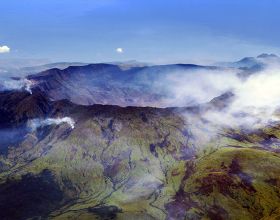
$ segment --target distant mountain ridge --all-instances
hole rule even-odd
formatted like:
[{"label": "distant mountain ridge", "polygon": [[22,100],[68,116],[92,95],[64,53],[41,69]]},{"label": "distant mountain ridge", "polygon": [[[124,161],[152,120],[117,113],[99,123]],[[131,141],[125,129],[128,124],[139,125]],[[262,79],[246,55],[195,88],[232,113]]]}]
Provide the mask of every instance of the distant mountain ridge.
[{"label": "distant mountain ridge", "polygon": [[191,64],[180,64],[138,67],[123,68],[118,65],[100,63],[102,64],[91,64],[83,66],[71,66],[62,70],[56,68],[47,70],[40,73],[28,76],[27,79],[33,82],[34,84],[33,90],[40,90],[46,93],[52,100],[67,99],[77,104],[87,105],[96,104],[108,104],[124,106],[161,106],[161,102],[168,97],[168,91],[159,91],[165,88],[160,88],[155,84],[168,77],[171,72],[182,72],[182,74],[187,74],[194,71],[221,70],[221,68],[213,66],[202,66]]},{"label": "distant mountain ridge", "polygon": [[[264,69],[269,63],[280,63],[280,58],[274,54],[262,54],[256,57],[248,57],[244,58],[239,61],[230,63],[221,63],[215,66],[206,66],[191,64],[182,64],[154,65],[133,61],[109,63],[102,63],[90,64],[75,62],[71,63],[65,62],[48,64],[40,66],[22,68],[23,74],[30,73],[26,77],[27,81],[22,79],[22,77],[12,77],[7,84],[4,77],[4,84],[0,82],[0,90],[14,89],[17,87],[30,90],[30,92],[40,90],[53,100],[67,99],[74,103],[83,105],[102,104],[125,106],[140,106],[171,107],[177,104],[172,103],[172,99],[176,99],[170,90],[172,80],[172,76],[175,72],[177,80],[181,77],[185,78],[188,75],[194,75],[200,72],[224,72],[225,74],[229,71],[234,71],[240,77],[245,78]],[[198,104],[191,98],[181,101],[182,106]],[[176,88],[171,89],[176,90]]]},{"label": "distant mountain ridge", "polygon": [[280,57],[274,54],[270,54],[265,53],[261,54],[256,57],[246,57],[236,62],[231,62],[219,63],[223,66],[233,67],[238,68],[249,68],[247,69],[253,68],[257,66],[261,66],[264,65],[269,62],[276,62],[280,63]]}]

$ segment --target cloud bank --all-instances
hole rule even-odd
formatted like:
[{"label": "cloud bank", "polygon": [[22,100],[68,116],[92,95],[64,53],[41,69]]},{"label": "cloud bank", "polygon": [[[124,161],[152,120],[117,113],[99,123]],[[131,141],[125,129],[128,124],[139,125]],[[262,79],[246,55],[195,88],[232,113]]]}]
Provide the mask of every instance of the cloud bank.
[{"label": "cloud bank", "polygon": [[[210,109],[201,115],[202,118],[216,125],[224,127],[238,127],[255,128],[279,121],[278,113],[280,109],[280,63],[272,62],[267,64],[263,69],[253,74],[249,74],[245,77],[240,77],[241,70],[232,68],[217,70],[197,70],[189,72],[177,71],[169,73],[164,77],[153,82],[153,87],[162,94],[167,94],[167,98],[164,99],[162,105],[166,107],[170,106],[177,107],[194,106],[208,103],[215,98],[229,92],[234,94],[233,98],[227,105],[227,107],[218,109]],[[226,100],[221,101],[226,103]]]}]

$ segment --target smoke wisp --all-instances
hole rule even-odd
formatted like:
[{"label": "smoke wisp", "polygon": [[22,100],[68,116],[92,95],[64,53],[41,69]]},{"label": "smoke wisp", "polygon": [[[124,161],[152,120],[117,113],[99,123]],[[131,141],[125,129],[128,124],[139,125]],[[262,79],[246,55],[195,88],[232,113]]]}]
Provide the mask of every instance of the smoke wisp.
[{"label": "smoke wisp", "polygon": [[3,82],[0,85],[0,90],[4,91],[9,90],[24,90],[32,94],[32,86],[34,86],[34,82],[30,80],[23,78],[25,79],[15,79],[7,78],[9,79],[4,79],[0,80]]},{"label": "smoke wisp", "polygon": [[59,125],[64,123],[68,124],[71,128],[72,129],[76,128],[75,127],[75,122],[72,118],[68,117],[65,117],[61,118],[56,118],[38,119],[34,119],[29,121],[28,125],[32,130],[36,130],[37,128],[52,125]]}]

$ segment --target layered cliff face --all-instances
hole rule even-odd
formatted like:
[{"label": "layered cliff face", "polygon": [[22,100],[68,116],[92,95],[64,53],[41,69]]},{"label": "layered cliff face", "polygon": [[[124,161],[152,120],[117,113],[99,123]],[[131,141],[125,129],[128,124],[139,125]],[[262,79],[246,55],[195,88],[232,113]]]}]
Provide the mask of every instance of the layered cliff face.
[{"label": "layered cliff face", "polygon": [[36,218],[65,219],[274,219],[279,218],[280,210],[279,186],[280,182],[279,127],[277,123],[254,129],[226,129],[216,125],[213,121],[205,121],[202,116],[212,108],[223,109],[231,94],[224,95],[203,106],[184,108],[156,108],[105,106],[101,105],[79,106],[66,100],[52,101],[42,92],[27,93],[23,92],[5,92],[0,95],[1,131],[14,132],[12,136],[0,140],[1,147],[0,166],[0,196],[1,219],[23,219]]}]

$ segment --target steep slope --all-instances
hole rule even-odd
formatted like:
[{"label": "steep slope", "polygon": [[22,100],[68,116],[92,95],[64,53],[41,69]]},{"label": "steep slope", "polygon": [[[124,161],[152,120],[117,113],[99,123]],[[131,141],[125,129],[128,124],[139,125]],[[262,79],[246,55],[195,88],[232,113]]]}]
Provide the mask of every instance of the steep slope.
[{"label": "steep slope", "polygon": [[[223,129],[209,136],[205,126],[208,122],[201,123],[201,114],[209,109],[226,107],[220,104],[233,96],[228,94],[214,100],[206,106],[187,108],[171,108],[163,109],[153,108],[106,106],[101,105],[85,106],[76,105],[64,100],[54,102],[49,100],[40,92],[34,94],[12,92],[0,94],[1,114],[9,113],[10,119],[1,118],[7,127],[24,127],[27,133],[16,143],[10,142],[5,152],[0,155],[0,197],[1,219],[24,219],[40,217],[54,219],[256,219],[279,216],[280,199],[279,194],[280,171],[279,144],[279,125],[275,125],[252,131]],[[33,119],[59,118],[70,117],[76,122],[73,130],[68,123],[39,124],[34,130],[29,127]],[[24,104],[25,110],[18,108]]]}]

